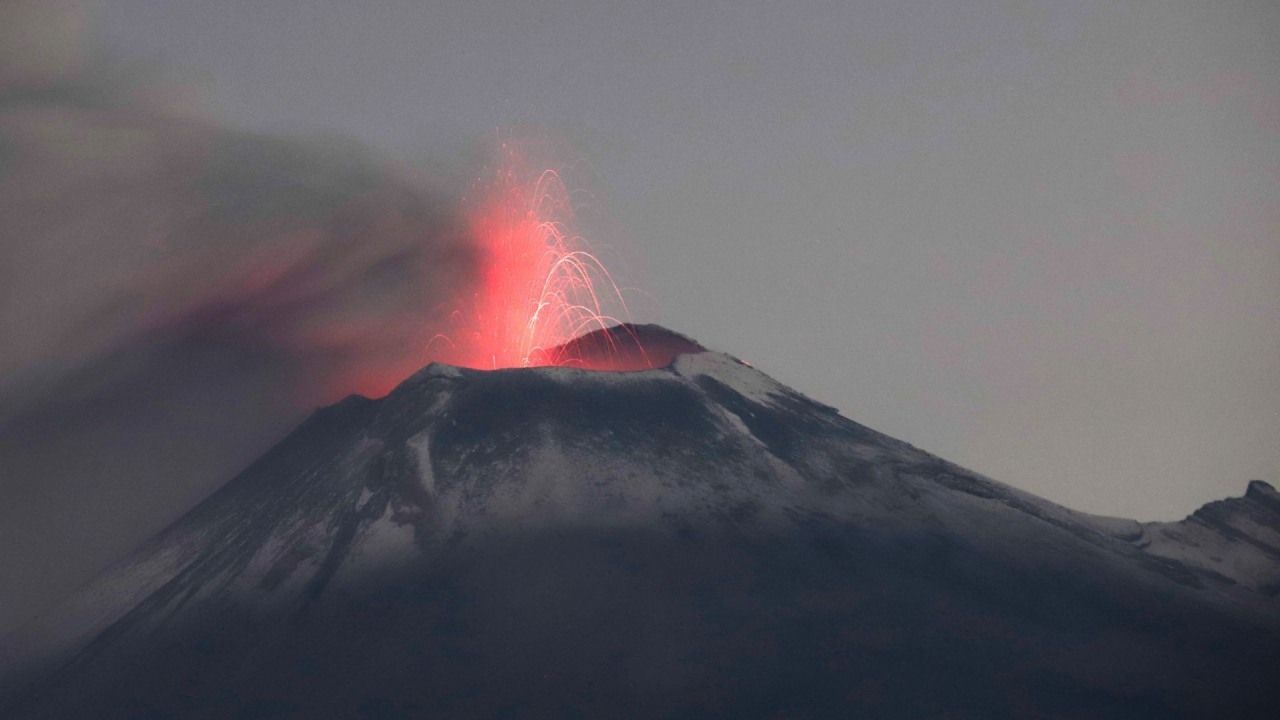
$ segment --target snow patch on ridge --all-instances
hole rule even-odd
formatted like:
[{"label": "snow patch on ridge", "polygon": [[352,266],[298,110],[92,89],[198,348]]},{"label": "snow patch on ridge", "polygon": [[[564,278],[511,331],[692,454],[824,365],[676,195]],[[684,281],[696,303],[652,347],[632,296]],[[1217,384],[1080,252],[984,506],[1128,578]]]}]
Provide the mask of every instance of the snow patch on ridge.
[{"label": "snow patch on ridge", "polygon": [[435,479],[431,461],[430,444],[430,431],[424,431],[410,438],[406,443],[414,455],[417,467],[419,483],[428,496],[434,497],[437,493]]},{"label": "snow patch on ridge", "polygon": [[679,355],[672,367],[675,373],[683,377],[694,379],[701,376],[709,377],[722,383],[749,400],[762,404],[771,405],[777,397],[787,396],[792,391],[761,372],[724,353],[709,351],[700,353]]},{"label": "snow patch on ridge", "polygon": [[1205,570],[1274,599],[1280,596],[1280,496],[1268,485],[1254,481],[1242,498],[1230,498],[1206,504],[1186,519],[1178,522],[1146,523],[1136,544],[1150,554],[1175,560],[1187,566]]}]

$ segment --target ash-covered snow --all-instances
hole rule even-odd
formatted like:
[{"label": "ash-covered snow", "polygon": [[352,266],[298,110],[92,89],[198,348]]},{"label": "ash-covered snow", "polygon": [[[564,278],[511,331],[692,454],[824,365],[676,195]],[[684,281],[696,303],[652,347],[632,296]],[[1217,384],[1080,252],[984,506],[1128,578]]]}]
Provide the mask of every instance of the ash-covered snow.
[{"label": "ash-covered snow", "polygon": [[1209,503],[1182,521],[1169,523],[1146,523],[1136,542],[1150,554],[1174,560],[1187,566],[1212,573],[1244,587],[1275,599],[1280,599],[1280,494],[1266,482],[1253,481],[1244,496]]},{"label": "ash-covered snow", "polygon": [[708,351],[703,353],[681,355],[675,361],[673,368],[677,374],[688,378],[709,377],[722,383],[749,400],[763,404],[768,404],[778,397],[795,393],[763,373],[726,354]]},{"label": "ash-covered snow", "polygon": [[[466,557],[489,557],[490,548],[577,537],[602,538],[604,553],[622,564],[599,570],[606,585],[655,561],[631,557],[627,538],[642,537],[697,555],[715,544],[756,549],[800,543],[785,567],[815,565],[819,583],[851,581],[850,588],[806,598],[825,613],[885,590],[860,585],[862,574],[905,588],[884,607],[936,605],[909,624],[956,615],[930,632],[965,634],[970,624],[1036,635],[1045,628],[1004,625],[1028,612],[1035,622],[1078,632],[1073,608],[1052,609],[1062,593],[1123,608],[1149,597],[1199,613],[1237,613],[1251,623],[1274,621],[1280,578],[1280,502],[1270,486],[1251,485],[1246,497],[1211,504],[1181,523],[1151,524],[1079,513],[969,471],[857,424],[726,354],[703,351],[678,353],[667,367],[629,372],[601,372],[559,367],[481,371],[429,364],[380,401],[354,397],[318,413],[255,465],[125,562],[20,636],[20,654],[52,664],[70,656],[89,664],[216,616],[287,619],[340,611],[391,577],[426,583],[415,592],[370,603],[425,602],[406,618],[450,612],[451,592],[483,604],[495,599],[469,583],[446,592]],[[756,556],[740,548],[698,573],[731,573],[711,588],[678,585],[676,570],[646,570],[626,592],[657,592],[655,608],[691,594],[696,611],[680,605],[676,615],[694,617],[717,603],[715,592],[747,592],[731,601],[736,613],[761,601],[733,569]],[[526,584],[573,570],[575,561],[550,559]],[[421,640],[423,654],[453,642],[448,631]],[[761,584],[792,582],[757,567]],[[1024,607],[1019,583],[1037,600]],[[991,608],[975,598],[1000,598]],[[1071,672],[1094,673],[1087,663]],[[661,554],[677,568],[681,558]]]}]

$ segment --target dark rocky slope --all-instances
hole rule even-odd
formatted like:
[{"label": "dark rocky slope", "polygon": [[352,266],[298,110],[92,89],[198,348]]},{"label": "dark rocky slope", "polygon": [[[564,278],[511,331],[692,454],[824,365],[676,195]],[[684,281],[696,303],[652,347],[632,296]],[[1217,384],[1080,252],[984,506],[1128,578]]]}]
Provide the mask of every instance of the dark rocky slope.
[{"label": "dark rocky slope", "polygon": [[623,374],[552,368],[480,372],[433,364],[378,401],[355,397],[319,412],[249,469],[59,609],[7,639],[6,717],[1160,717],[1275,717],[1280,672],[1280,614],[1275,591],[1276,491],[1255,483],[1244,497],[1211,504],[1180,524],[1142,524],[1081,514],[980,476],[853,422],[723,354],[694,352],[676,356],[670,367]]}]

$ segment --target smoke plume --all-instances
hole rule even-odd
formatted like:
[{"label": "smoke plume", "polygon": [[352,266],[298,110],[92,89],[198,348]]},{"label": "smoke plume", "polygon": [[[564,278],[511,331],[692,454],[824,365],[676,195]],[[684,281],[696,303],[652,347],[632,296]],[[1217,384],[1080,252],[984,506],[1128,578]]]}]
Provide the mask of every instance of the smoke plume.
[{"label": "smoke plume", "polygon": [[352,392],[379,394],[425,361],[425,349],[455,294],[468,291],[475,274],[475,254],[446,201],[422,190],[398,169],[352,143],[273,137],[231,130],[174,109],[173,94],[93,60],[85,49],[88,14],[79,3],[35,1],[0,4],[0,337],[0,486],[8,499],[0,508],[0,578],[0,629],[21,619],[207,493],[270,443],[310,408]]}]

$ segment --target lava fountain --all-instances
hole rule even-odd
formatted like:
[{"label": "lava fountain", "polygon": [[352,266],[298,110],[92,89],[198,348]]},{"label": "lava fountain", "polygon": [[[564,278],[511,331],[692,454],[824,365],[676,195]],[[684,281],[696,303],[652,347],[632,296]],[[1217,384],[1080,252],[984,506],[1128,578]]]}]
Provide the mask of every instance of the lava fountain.
[{"label": "lava fountain", "polygon": [[[467,226],[483,257],[479,286],[465,305],[452,314],[456,331],[432,340],[449,346],[442,354],[458,365],[483,369],[551,365],[576,366],[600,370],[636,369],[649,366],[638,336],[623,324],[630,316],[618,285],[578,231],[570,195],[558,172],[550,169],[530,172],[517,143],[503,143],[499,161],[491,175],[474,185],[475,197],[467,203]],[[574,352],[573,339],[601,329],[615,352],[587,357]]]}]

